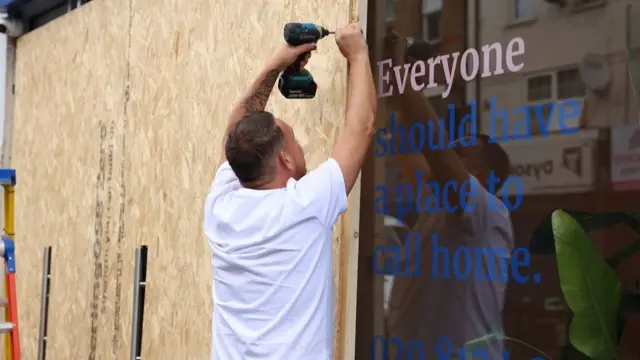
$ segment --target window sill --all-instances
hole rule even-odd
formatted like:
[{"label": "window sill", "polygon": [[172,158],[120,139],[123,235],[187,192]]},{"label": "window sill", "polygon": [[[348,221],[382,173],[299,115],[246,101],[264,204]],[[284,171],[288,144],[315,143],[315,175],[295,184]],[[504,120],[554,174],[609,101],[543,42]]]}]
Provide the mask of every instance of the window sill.
[{"label": "window sill", "polygon": [[443,43],[443,40],[441,39],[436,39],[432,40],[423,40],[430,45],[435,46],[437,46]]},{"label": "window sill", "polygon": [[506,29],[508,29],[525,26],[531,25],[537,22],[537,17],[533,17],[529,18],[515,19],[508,22],[505,26]]},{"label": "window sill", "polygon": [[606,0],[602,0],[600,1],[596,1],[592,3],[590,3],[579,5],[572,5],[570,9],[571,13],[579,13],[588,11],[594,9],[603,7],[607,4]]}]

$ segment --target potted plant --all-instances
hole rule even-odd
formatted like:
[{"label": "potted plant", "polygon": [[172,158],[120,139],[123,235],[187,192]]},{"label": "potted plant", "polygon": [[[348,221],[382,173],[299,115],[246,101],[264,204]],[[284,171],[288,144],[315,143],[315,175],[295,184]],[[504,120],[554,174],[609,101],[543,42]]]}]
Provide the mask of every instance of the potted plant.
[{"label": "potted plant", "polygon": [[[534,230],[530,244],[530,249],[533,254],[555,255],[557,262],[561,288],[566,303],[570,311],[567,321],[566,341],[561,351],[561,360],[614,360],[619,358],[621,335],[630,317],[640,313],[640,293],[636,291],[625,291],[615,272],[616,267],[623,261],[640,250],[640,213],[614,212],[591,213],[559,210],[555,210]],[[632,244],[606,259],[599,252],[588,235],[593,230],[609,228],[619,224],[624,224],[634,230],[639,238],[634,240]],[[540,358],[551,359],[546,354],[522,340],[510,338],[497,329],[484,337],[467,342],[467,348],[471,350],[480,346],[484,343],[498,339],[517,342],[531,348],[540,354]]]}]

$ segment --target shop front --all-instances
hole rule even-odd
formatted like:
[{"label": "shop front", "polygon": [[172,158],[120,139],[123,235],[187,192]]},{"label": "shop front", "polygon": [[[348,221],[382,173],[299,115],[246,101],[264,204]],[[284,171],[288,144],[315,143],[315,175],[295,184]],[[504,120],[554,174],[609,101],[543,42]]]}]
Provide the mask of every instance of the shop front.
[{"label": "shop front", "polygon": [[[603,0],[558,2],[554,1],[374,0],[368,2],[367,35],[380,102],[374,148],[363,170],[360,220],[355,359],[551,359],[555,360],[636,359],[640,354],[637,336],[640,326],[639,308],[640,250],[640,218],[633,212],[640,211],[640,133],[637,126],[623,126],[637,122],[639,111],[626,58],[627,13],[639,6],[629,2]],[[458,176],[461,168],[487,190],[464,190]],[[456,152],[457,160],[439,154]]]},{"label": "shop front", "polygon": [[620,126],[611,129],[611,180],[613,192],[636,192],[640,190],[640,126],[636,124]]},{"label": "shop front", "polygon": [[[603,165],[598,162],[598,151],[605,147],[598,142],[600,132],[596,130],[586,130],[570,136],[557,135],[504,145],[511,160],[511,175],[520,178],[522,186],[520,189],[504,188],[512,199],[522,194],[522,205],[510,214],[514,230],[516,247],[528,248],[532,256],[530,271],[539,275],[542,280],[538,284],[532,283],[521,284],[515,282],[509,283],[503,315],[503,322],[506,333],[515,338],[526,341],[554,359],[561,359],[566,337],[568,309],[562,291],[558,271],[557,258],[546,250],[546,246],[551,239],[543,239],[540,246],[534,237],[534,232],[555,209],[596,212],[603,207],[606,200],[598,196],[598,169]],[[513,346],[513,358],[531,358],[536,354],[526,347]]]}]

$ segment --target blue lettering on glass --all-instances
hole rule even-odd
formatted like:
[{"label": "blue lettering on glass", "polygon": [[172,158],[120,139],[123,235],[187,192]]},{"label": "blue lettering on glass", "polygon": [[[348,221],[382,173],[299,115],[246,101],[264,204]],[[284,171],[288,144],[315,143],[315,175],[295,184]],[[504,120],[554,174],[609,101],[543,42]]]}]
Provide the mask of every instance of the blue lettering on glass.
[{"label": "blue lettering on glass", "polygon": [[[577,119],[580,115],[581,111],[579,102],[574,99],[568,99],[558,104],[557,102],[550,102],[546,104],[524,105],[519,107],[514,110],[513,114],[518,120],[511,129],[508,128],[509,120],[509,114],[506,110],[497,108],[497,102],[495,98],[488,99],[490,111],[490,134],[491,138],[502,141],[523,140],[532,138],[532,124],[537,123],[540,130],[539,136],[545,137],[550,135],[549,130],[549,124],[552,119],[556,108],[559,114],[558,119],[561,134],[567,135],[576,133],[579,129],[575,127],[567,127],[567,119]],[[496,138],[498,122],[503,124],[503,134],[513,134],[510,136],[504,136],[499,139]],[[544,111],[546,107],[549,111]],[[545,112],[548,114],[545,118]]]},{"label": "blue lettering on glass", "polygon": [[386,274],[398,276],[411,276],[413,277],[421,275],[420,261],[421,245],[421,240],[419,234],[414,234],[407,232],[405,236],[404,244],[402,246],[398,245],[387,245],[389,246],[379,245],[374,248],[374,257],[376,260],[381,259],[384,265],[382,268],[377,265],[381,262],[374,261],[374,273],[379,274]]},{"label": "blue lettering on glass", "polygon": [[[517,248],[509,255],[507,249],[460,246],[451,248],[441,244],[437,233],[431,234],[431,269],[421,268],[422,239],[419,234],[407,233],[402,245],[379,245],[374,248],[374,273],[398,276],[421,276],[423,271],[429,272],[433,278],[525,283],[533,281],[536,285],[542,281],[539,273],[530,274],[527,270],[531,265],[531,255],[527,248]],[[456,122],[456,105],[448,104],[449,118],[414,123],[408,128],[398,123],[395,114],[391,114],[389,127],[377,129],[375,136],[375,155],[379,157],[421,152],[426,148],[432,151],[477,145],[477,106],[476,102],[469,102],[469,112]],[[407,215],[443,212],[471,212],[477,209],[473,199],[478,193],[477,183],[469,179],[461,183],[450,181],[443,184],[433,181],[425,181],[425,176],[419,171],[415,171],[417,188],[413,189],[409,184],[395,184],[396,198],[390,199],[390,189],[385,184],[375,185],[374,213],[389,215],[389,203],[397,204],[396,218],[402,221]],[[539,137],[549,137],[549,126],[556,113],[560,133],[567,135],[579,132],[578,128],[568,127],[567,123],[578,118],[581,114],[580,103],[574,99],[551,103],[520,106],[512,111],[499,108],[495,98],[489,98],[488,102],[489,108],[489,142],[505,142],[533,138],[532,128],[540,129]],[[373,357],[381,353],[384,360],[389,359],[389,345],[396,351],[395,359],[433,359],[433,354],[426,353],[423,344],[417,340],[412,340],[405,344],[400,338],[393,338],[388,341],[383,336],[375,336],[373,344]],[[438,341],[435,355],[437,360],[488,360],[488,352],[482,348],[467,352],[464,348],[454,348],[451,340],[442,336]],[[503,188],[515,189],[510,197],[506,190],[500,196],[500,200],[509,211],[516,211],[523,203],[524,186],[518,176],[509,176],[504,181]],[[503,181],[492,171],[488,177],[487,190],[494,195],[497,184]],[[494,197],[489,197],[488,211],[500,211],[502,207]],[[452,190],[459,195],[458,202],[451,203],[449,194]],[[447,130],[449,138],[445,139],[444,132],[434,132],[436,126]],[[501,360],[509,360],[510,353],[505,349]],[[502,137],[498,138],[498,124],[502,124]],[[471,129],[472,135],[467,137],[466,129]],[[537,356],[531,360],[543,360]],[[462,139],[455,144],[454,139]]]},{"label": "blue lettering on glass", "polygon": [[[394,337],[388,340],[384,337],[379,335],[374,337],[372,344],[372,359],[386,359],[401,360],[429,360],[434,359],[433,354],[429,354],[421,341],[414,339],[404,341],[400,338]],[[510,352],[505,349],[502,353],[501,359],[490,359],[488,350],[481,348],[476,348],[472,350],[468,350],[462,347],[458,348],[454,348],[451,340],[447,337],[440,337],[437,341],[435,352],[435,360],[510,360]],[[535,356],[530,360],[544,360],[540,356]],[[392,348],[394,356],[390,358],[390,351]]]},{"label": "blue lettering on glass", "polygon": [[[446,337],[440,337],[437,342],[436,349],[436,360],[454,360],[452,359],[460,360],[495,360],[489,358],[488,352],[484,349],[480,348],[469,351],[462,347],[454,349],[451,340]],[[501,360],[510,360],[510,355],[509,351],[505,349],[502,354]],[[499,360],[501,359],[494,359]]]},{"label": "blue lettering on glass", "polygon": [[[507,282],[511,280],[521,284],[531,281],[539,285],[541,278],[539,274],[528,275],[524,270],[531,266],[531,256],[527,248],[516,248],[511,255],[511,260],[507,248],[468,246],[448,247],[441,243],[438,232],[430,233],[431,268],[429,273],[432,278],[485,281],[494,282]],[[374,258],[373,265],[375,274],[405,277],[414,277],[422,275],[421,256],[423,246],[421,234],[406,232],[403,245],[377,245],[374,249]]]},{"label": "blue lettering on glass", "polygon": [[[400,221],[410,214],[438,213],[443,211],[449,213],[453,213],[461,210],[465,212],[473,212],[477,206],[471,201],[480,191],[478,182],[468,179],[460,183],[454,180],[449,181],[442,185],[436,181],[424,181],[424,175],[421,171],[415,170],[416,183],[420,185],[414,190],[408,183],[399,183],[395,185],[396,199],[391,198],[390,190],[386,184],[377,184],[374,189],[374,212],[378,214],[389,214],[389,204],[394,203],[398,204],[396,216]],[[510,176],[505,181],[505,188],[515,181],[516,193],[513,202],[510,202],[509,196],[505,191],[501,196],[503,204],[511,211],[517,209],[522,203],[523,187],[518,177]],[[500,180],[493,170],[488,177],[488,191],[494,192]],[[489,197],[489,210],[495,211],[500,208],[493,197]],[[449,192],[457,193],[459,199],[458,204],[450,202]]]},{"label": "blue lettering on glass", "polygon": [[[375,153],[377,157],[422,152],[426,146],[430,150],[441,150],[455,146],[466,147],[478,144],[475,135],[477,127],[477,103],[471,100],[468,104],[469,112],[461,118],[456,128],[456,108],[454,104],[448,104],[449,118],[433,120],[425,122],[414,122],[409,129],[397,123],[396,114],[391,114],[389,128],[384,127],[377,130],[375,136]],[[581,104],[575,99],[569,99],[559,102],[550,102],[546,104],[523,105],[515,109],[511,115],[507,110],[498,108],[497,101],[495,97],[488,99],[489,107],[489,134],[491,141],[508,141],[529,139],[533,137],[532,131],[533,125],[541,131],[535,136],[546,137],[550,135],[549,126],[554,113],[558,113],[558,126],[562,134],[566,135],[573,134],[580,130],[576,127],[569,127],[566,122],[571,119],[578,119],[581,113]],[[439,131],[440,137],[436,139],[433,130],[435,126],[447,129],[448,139],[444,139],[444,133]],[[510,134],[497,138],[498,124],[502,124],[502,134]],[[453,144],[454,139],[463,138],[458,144]],[[466,129],[471,129],[471,136],[467,136]],[[510,123],[514,123],[513,128],[509,128]],[[518,120],[510,121],[511,116]],[[387,140],[391,135],[391,141]]]}]

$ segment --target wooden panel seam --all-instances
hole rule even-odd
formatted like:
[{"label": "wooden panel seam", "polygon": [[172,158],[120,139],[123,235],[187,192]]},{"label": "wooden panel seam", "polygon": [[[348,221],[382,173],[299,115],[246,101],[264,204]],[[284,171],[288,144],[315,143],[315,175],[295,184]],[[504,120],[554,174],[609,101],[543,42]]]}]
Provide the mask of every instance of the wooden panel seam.
[{"label": "wooden panel seam", "polygon": [[[343,218],[343,224],[341,228],[340,255],[339,304],[340,311],[339,322],[339,327],[341,331],[339,335],[335,358],[344,360],[353,358],[355,354],[355,330],[357,295],[357,282],[358,262],[361,183],[362,172],[361,171],[349,197],[349,210]],[[367,0],[349,0],[350,22],[359,21],[363,31],[366,35],[366,18]],[[349,94],[348,75],[346,80],[347,96],[345,100],[345,109]]]}]

